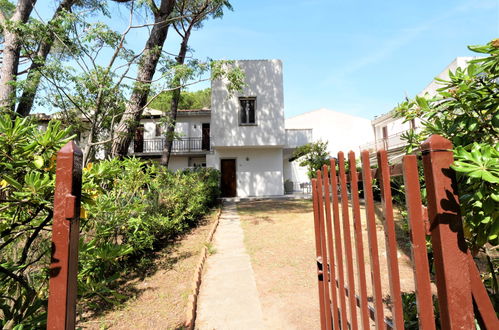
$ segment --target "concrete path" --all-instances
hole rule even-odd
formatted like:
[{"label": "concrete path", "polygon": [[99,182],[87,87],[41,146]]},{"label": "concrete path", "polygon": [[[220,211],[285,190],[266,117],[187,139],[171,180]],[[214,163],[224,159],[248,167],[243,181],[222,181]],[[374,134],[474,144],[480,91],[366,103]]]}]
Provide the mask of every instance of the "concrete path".
[{"label": "concrete path", "polygon": [[203,276],[198,299],[197,315],[195,324],[197,329],[264,329],[262,312],[249,255],[246,252],[243,241],[244,237],[235,203],[225,201],[220,220],[214,239],[214,247],[217,251],[207,259],[206,270]]}]

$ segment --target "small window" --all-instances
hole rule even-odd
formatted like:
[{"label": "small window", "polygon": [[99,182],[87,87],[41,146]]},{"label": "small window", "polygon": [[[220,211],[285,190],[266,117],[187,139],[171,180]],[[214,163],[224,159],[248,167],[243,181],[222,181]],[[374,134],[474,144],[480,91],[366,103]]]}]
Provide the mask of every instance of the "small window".
[{"label": "small window", "polygon": [[255,125],[256,123],[256,98],[254,97],[241,97],[239,98],[240,106],[240,124],[243,125]]},{"label": "small window", "polygon": [[155,136],[157,137],[161,136],[163,131],[162,129],[162,125],[158,123],[157,123],[155,127]]}]

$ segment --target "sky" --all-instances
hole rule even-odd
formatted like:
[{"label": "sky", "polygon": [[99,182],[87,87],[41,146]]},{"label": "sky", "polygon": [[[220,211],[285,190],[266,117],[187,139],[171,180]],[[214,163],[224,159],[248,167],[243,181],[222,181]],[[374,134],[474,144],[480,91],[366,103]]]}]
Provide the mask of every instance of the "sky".
[{"label": "sky", "polygon": [[[375,116],[388,112],[406,97],[413,97],[430,83],[433,78],[458,56],[471,56],[475,54],[467,49],[467,45],[484,44],[499,36],[499,0],[421,0],[415,1],[373,0],[251,0],[231,0],[234,11],[226,11],[222,19],[210,20],[192,34],[190,41],[193,56],[200,59],[280,59],[283,63],[285,118],[321,108],[325,108],[371,119]],[[117,5],[112,8],[112,17],[106,21],[120,32],[128,21],[127,10]],[[145,31],[137,30],[130,34],[129,46],[142,49],[146,35]],[[171,30],[164,48],[173,53],[178,52],[179,41]],[[55,4],[47,6],[47,1],[40,1],[36,4],[42,16],[52,14]],[[191,86],[191,90],[209,87],[208,83]]]},{"label": "sky", "polygon": [[499,0],[430,1],[354,0],[347,1],[327,0],[256,0],[250,1],[232,0],[234,11],[225,13],[224,18],[210,21],[192,35],[190,44],[198,58],[210,57],[216,59],[281,59],[283,63],[285,114],[286,118],[323,107],[371,119],[375,116],[389,111],[406,97],[413,97],[419,92],[456,57],[473,55],[466,45],[484,44],[499,36]]}]

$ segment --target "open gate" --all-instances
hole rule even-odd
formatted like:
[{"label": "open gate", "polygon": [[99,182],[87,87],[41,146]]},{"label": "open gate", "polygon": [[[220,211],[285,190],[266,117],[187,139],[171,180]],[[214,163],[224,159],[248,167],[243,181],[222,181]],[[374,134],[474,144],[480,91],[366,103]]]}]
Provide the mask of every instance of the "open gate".
[{"label": "open gate", "polygon": [[[454,173],[450,168],[453,158],[451,142],[438,135],[433,135],[421,145],[428,204],[427,209],[423,206],[420,191],[417,155],[404,155],[403,163],[397,166],[389,166],[386,151],[382,150],[377,153],[378,169],[371,169],[368,151],[361,152],[362,171],[357,172],[354,151],[348,154],[348,174],[343,151],[339,153],[337,161],[331,158],[329,168],[325,165],[312,182],[321,324],[321,329],[368,329],[374,326],[378,329],[404,329],[403,303],[400,282],[390,177],[403,175],[409,223],[418,320],[420,329],[436,329],[430,269],[426,244],[426,234],[431,236],[434,259],[436,287],[441,329],[475,329],[475,316],[481,329],[499,329],[499,322],[485,288],[481,281],[479,272],[465,242]],[[387,305],[383,302],[379,247],[376,229],[375,206],[372,185],[372,178],[377,178],[381,192],[386,249],[391,317],[386,317],[385,312]],[[369,255],[369,263],[365,261],[358,181],[363,183],[363,191]],[[372,298],[367,296],[366,264],[370,270]],[[355,258],[353,254],[350,209],[353,215],[353,237],[355,248]]]}]

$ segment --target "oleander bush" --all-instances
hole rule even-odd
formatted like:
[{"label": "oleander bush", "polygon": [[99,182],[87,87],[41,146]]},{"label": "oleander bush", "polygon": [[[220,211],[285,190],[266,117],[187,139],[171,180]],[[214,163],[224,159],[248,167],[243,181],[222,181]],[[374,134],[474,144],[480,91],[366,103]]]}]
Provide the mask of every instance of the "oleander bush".
[{"label": "oleander bush", "polygon": [[[212,169],[191,170],[172,172],[151,163],[132,158],[122,160],[112,159],[89,165],[83,170],[82,204],[80,230],[78,293],[84,304],[107,302],[111,304],[120,302],[123,297],[116,289],[116,281],[138,262],[149,255],[160,243],[170,240],[195,224],[215,203],[219,194],[219,172]],[[45,325],[48,291],[48,275],[55,177],[56,153],[71,137],[68,129],[62,128],[61,122],[51,121],[46,130],[40,130],[36,122],[29,118],[12,118],[8,115],[0,115],[0,323],[3,328],[41,328]]]}]

